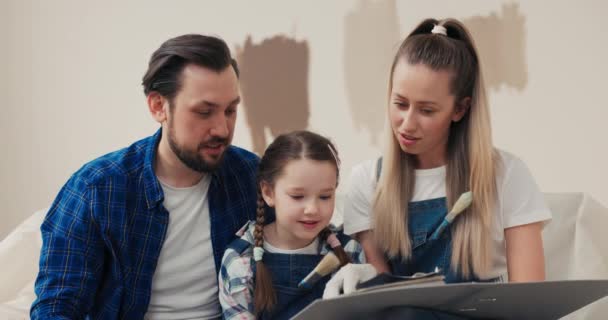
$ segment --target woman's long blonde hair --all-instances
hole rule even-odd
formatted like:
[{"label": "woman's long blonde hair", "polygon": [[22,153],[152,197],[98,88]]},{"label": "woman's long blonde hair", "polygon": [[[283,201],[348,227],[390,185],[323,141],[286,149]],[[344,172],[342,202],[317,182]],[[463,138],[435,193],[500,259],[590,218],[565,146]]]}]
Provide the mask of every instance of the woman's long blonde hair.
[{"label": "woman's long blonde hair", "polygon": [[[478,57],[473,40],[463,24],[453,19],[442,20],[428,19],[419,24],[402,43],[393,61],[389,81],[389,109],[394,69],[401,59],[413,65],[421,63],[433,70],[448,70],[452,72],[451,91],[457,103],[467,97],[471,98],[470,105],[464,117],[451,125],[447,149],[446,190],[448,208],[452,208],[459,195],[470,190],[474,198],[473,204],[452,223],[452,253],[451,262],[452,270],[467,278],[474,276],[482,278],[490,271],[492,260],[491,254],[493,213],[497,199],[495,174],[497,155],[492,145],[490,115]],[[377,185],[373,208],[375,238],[380,248],[391,257],[411,258],[411,242],[407,226],[409,218],[408,205],[413,195],[415,183],[415,168],[414,157],[402,151],[397,140],[389,128],[387,149],[382,160],[382,171]],[[437,24],[447,29],[447,36],[430,32]]]}]

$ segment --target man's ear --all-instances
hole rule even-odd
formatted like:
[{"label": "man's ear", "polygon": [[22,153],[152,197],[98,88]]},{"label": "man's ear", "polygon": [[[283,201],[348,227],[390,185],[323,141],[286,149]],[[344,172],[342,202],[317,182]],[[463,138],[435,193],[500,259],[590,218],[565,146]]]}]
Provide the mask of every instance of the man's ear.
[{"label": "man's ear", "polygon": [[470,109],[471,99],[470,97],[466,97],[461,100],[455,104],[454,113],[453,111],[452,120],[453,122],[457,122],[460,121],[469,110]]},{"label": "man's ear", "polygon": [[152,116],[157,122],[162,123],[167,120],[167,114],[168,104],[166,99],[161,95],[157,92],[150,92],[147,97],[147,102],[149,109],[149,111]]},{"label": "man's ear", "polygon": [[263,180],[260,184],[260,185],[262,196],[264,200],[269,207],[274,207],[274,199],[275,197],[273,188],[271,185],[264,181]]}]

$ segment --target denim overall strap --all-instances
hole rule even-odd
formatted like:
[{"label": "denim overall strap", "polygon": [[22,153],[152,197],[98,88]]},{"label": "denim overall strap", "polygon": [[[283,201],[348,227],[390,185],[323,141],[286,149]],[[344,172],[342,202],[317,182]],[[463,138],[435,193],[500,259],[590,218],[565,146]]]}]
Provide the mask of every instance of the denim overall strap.
[{"label": "denim overall strap", "polygon": [[329,275],[323,278],[316,283],[312,289],[308,290],[298,288],[299,282],[307,276],[318,264],[323,257],[322,255],[292,254],[282,254],[265,252],[262,260],[271,273],[273,280],[273,284],[278,302],[270,313],[264,313],[258,318],[263,319],[289,319],[315,300],[322,297],[325,286],[331,276]]}]

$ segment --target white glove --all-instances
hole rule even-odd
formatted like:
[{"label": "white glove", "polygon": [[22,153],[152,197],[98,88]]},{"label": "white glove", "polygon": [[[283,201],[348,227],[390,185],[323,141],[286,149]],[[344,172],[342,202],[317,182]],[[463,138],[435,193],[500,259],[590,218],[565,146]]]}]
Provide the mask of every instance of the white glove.
[{"label": "white glove", "polygon": [[354,292],[358,283],[369,280],[377,275],[376,269],[370,264],[351,264],[349,263],[340,269],[330,280],[326,285],[323,296],[323,299],[332,298],[336,297],[340,295],[340,288],[346,294]]}]

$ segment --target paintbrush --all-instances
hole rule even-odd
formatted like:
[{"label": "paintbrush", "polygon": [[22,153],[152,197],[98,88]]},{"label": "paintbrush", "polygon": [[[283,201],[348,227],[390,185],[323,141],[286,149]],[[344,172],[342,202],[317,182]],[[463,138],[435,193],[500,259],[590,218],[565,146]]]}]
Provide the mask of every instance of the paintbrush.
[{"label": "paintbrush", "polygon": [[317,281],[329,274],[335,270],[340,266],[340,261],[334,253],[330,251],[319,263],[310,274],[307,275],[298,285],[299,288],[307,289],[311,289]]},{"label": "paintbrush", "polygon": [[456,216],[469,207],[473,200],[471,190],[462,194],[458,199],[454,205],[452,209],[446,216],[442,222],[439,226],[433,233],[430,238],[430,240],[437,240],[446,227],[448,227],[452,221],[456,218]]}]

